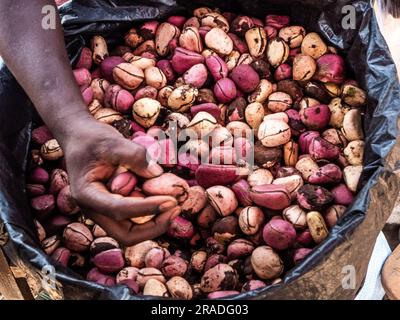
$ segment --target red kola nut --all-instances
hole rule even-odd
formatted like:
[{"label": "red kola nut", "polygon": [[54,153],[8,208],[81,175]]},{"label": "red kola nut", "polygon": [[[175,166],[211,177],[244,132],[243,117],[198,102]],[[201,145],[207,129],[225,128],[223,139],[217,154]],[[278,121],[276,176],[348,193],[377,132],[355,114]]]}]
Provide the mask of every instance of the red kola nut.
[{"label": "red kola nut", "polygon": [[110,82],[114,80],[113,75],[113,71],[116,66],[120,64],[125,62],[125,61],[122,57],[116,56],[111,56],[106,58],[102,61],[100,65],[100,69],[101,73],[106,80]]},{"label": "red kola nut", "polygon": [[79,59],[75,67],[77,68],[75,69],[84,68],[89,70],[92,66],[92,52],[89,48],[85,47],[83,47],[80,54]]},{"label": "red kola nut", "polygon": [[241,258],[245,258],[245,257],[250,255],[254,249],[254,245],[249,241],[245,239],[237,239],[228,245],[227,250],[227,255],[229,260],[237,259]]},{"label": "red kola nut", "polygon": [[226,187],[222,186],[214,186],[207,189],[206,192],[207,197],[210,203],[218,213],[222,216],[226,216],[232,214],[237,207],[238,203],[235,195],[232,190]]},{"label": "red kola nut", "polygon": [[45,194],[46,190],[46,188],[41,184],[26,184],[25,189],[26,187],[26,191],[28,195],[28,196],[33,197],[39,196]]},{"label": "red kola nut", "polygon": [[252,202],[251,198],[250,197],[250,187],[247,181],[243,179],[242,179],[234,183],[231,187],[232,191],[235,193],[236,197],[241,205],[244,206],[251,206]]},{"label": "red kola nut", "polygon": [[132,191],[136,185],[137,184],[137,180],[136,176],[132,173],[128,171],[118,174],[117,176],[113,177],[109,184],[110,191],[113,193],[119,194],[123,196],[128,196]]},{"label": "red kola nut", "polygon": [[251,18],[247,16],[242,15],[238,15],[231,23],[230,30],[236,34],[243,37],[245,35],[246,31],[253,27],[255,25],[254,24]]},{"label": "red kola nut", "polygon": [[78,85],[79,86],[86,86],[90,85],[91,81],[91,76],[90,71],[84,68],[78,68],[80,69],[75,69],[73,70],[73,74]]},{"label": "red kola nut", "polygon": [[292,225],[292,224],[286,221],[279,219],[274,219],[265,225],[263,232],[263,237],[266,244],[277,250],[284,250],[292,247],[295,242],[296,238],[296,231]]},{"label": "red kola nut", "polygon": [[47,183],[48,182],[50,177],[49,176],[48,172],[44,169],[40,167],[36,167],[30,172],[28,177],[28,181],[32,183],[43,184]]},{"label": "red kola nut", "polygon": [[320,133],[316,131],[308,131],[303,133],[302,133],[299,138],[299,142],[300,150],[302,154],[307,154],[309,150],[309,147],[313,138],[315,137],[319,137],[320,135]]},{"label": "red kola nut", "polygon": [[247,93],[255,90],[260,81],[259,75],[257,73],[252,67],[246,64],[242,64],[234,68],[230,74],[231,79],[233,80],[240,90]]},{"label": "red kola nut", "polygon": [[53,195],[41,195],[31,199],[30,204],[34,211],[36,211],[38,218],[43,218],[47,216],[54,210],[55,206],[55,200]]},{"label": "red kola nut", "polygon": [[354,200],[354,196],[352,192],[350,191],[346,185],[342,183],[338,185],[331,189],[331,192],[334,199],[334,202],[339,205],[347,206],[351,204]]},{"label": "red kola nut", "polygon": [[93,98],[93,91],[91,87],[86,85],[82,86],[81,85],[80,90],[82,95],[83,101],[84,101],[86,105],[88,105],[92,102]]},{"label": "red kola nut", "polygon": [[156,65],[164,74],[165,75],[168,82],[169,83],[171,83],[175,81],[176,79],[176,75],[174,70],[170,61],[165,59],[166,60],[159,60]]},{"label": "red kola nut", "polygon": [[239,294],[239,291],[231,290],[225,290],[223,291],[217,291],[210,293],[207,295],[207,299],[215,299],[226,298],[235,295]]},{"label": "red kola nut", "polygon": [[152,21],[147,21],[142,24],[139,30],[139,34],[146,40],[154,39],[156,32],[157,29],[159,25],[159,22],[154,20],[150,20]]},{"label": "red kola nut", "polygon": [[224,164],[229,165],[234,164],[236,163],[235,154],[235,149],[230,146],[217,146],[213,148],[212,147],[209,157],[209,162],[215,164]]},{"label": "red kola nut", "polygon": [[237,93],[235,84],[231,79],[227,78],[224,78],[217,81],[214,87],[214,92],[215,96],[219,102],[223,103],[227,103],[231,101],[235,98]]},{"label": "red kola nut", "polygon": [[275,71],[274,76],[276,81],[282,81],[280,80],[290,79],[292,75],[292,67],[288,64],[284,63],[284,64],[279,65]]},{"label": "red kola nut", "polygon": [[302,121],[306,126],[310,130],[321,130],[325,129],[328,125],[330,120],[331,113],[328,105],[321,104],[303,109],[300,110],[300,116]]},{"label": "red kola nut", "polygon": [[51,258],[59,263],[65,267],[67,267],[71,252],[66,248],[62,247],[58,247],[51,255]]},{"label": "red kola nut", "polygon": [[308,246],[312,244],[313,243],[313,239],[309,230],[310,229],[307,229],[299,233],[298,234],[296,238],[296,243],[297,243],[302,246]]},{"label": "red kola nut", "polygon": [[291,130],[292,135],[294,136],[298,136],[307,130],[305,126],[302,122],[298,111],[294,109],[290,109],[285,111],[286,114],[288,118],[288,124]]},{"label": "red kola nut", "polygon": [[263,281],[259,280],[248,280],[242,287],[242,292],[246,292],[254,290],[261,288],[266,287],[266,285]]},{"label": "red kola nut", "polygon": [[226,78],[228,74],[228,68],[225,62],[217,55],[212,55],[208,57],[207,57],[205,61],[208,68],[215,81],[217,81],[223,78]]},{"label": "red kola nut", "polygon": [[99,237],[95,239],[91,242],[90,248],[90,252],[92,256],[94,256],[104,251],[120,248],[118,242],[114,239],[110,237]]},{"label": "red kola nut", "polygon": [[168,277],[180,276],[184,276],[186,273],[188,269],[188,265],[187,261],[186,261],[180,257],[173,255],[171,255],[164,260],[162,264],[161,270],[164,275]]},{"label": "red kola nut", "polygon": [[271,26],[266,26],[265,25],[264,30],[266,33],[268,39],[272,39],[276,37],[278,33],[277,29]]},{"label": "red kola nut", "polygon": [[71,215],[78,213],[80,209],[79,208],[76,202],[73,198],[71,193],[71,189],[69,185],[68,185],[61,189],[57,197],[57,206],[60,212],[64,214]]},{"label": "red kola nut", "polygon": [[340,148],[330,143],[326,140],[320,137],[316,137],[312,139],[308,150],[313,159],[318,160],[324,159],[327,160],[336,160],[338,157],[340,152]]},{"label": "red kola nut", "polygon": [[319,168],[319,170],[314,173],[308,178],[308,182],[314,184],[331,184],[338,183],[341,181],[342,177],[342,171],[337,165],[329,163]]},{"label": "red kola nut", "polygon": [[254,203],[258,205],[269,209],[276,210],[281,210],[289,206],[291,201],[291,197],[288,191],[285,187],[278,185],[270,185],[260,185],[252,187],[250,192],[250,196]]},{"label": "red kola nut", "polygon": [[146,254],[145,259],[145,263],[146,267],[152,267],[157,269],[161,269],[164,259],[170,255],[169,253],[166,249],[162,248],[153,248]]},{"label": "red kola nut", "polygon": [[66,247],[72,251],[81,252],[88,250],[91,242],[93,241],[93,236],[91,232],[84,224],[75,222],[70,224],[64,229],[63,236],[63,240]]},{"label": "red kola nut", "polygon": [[232,33],[228,33],[228,35],[231,39],[233,43],[233,47],[234,51],[231,52],[231,54],[235,51],[236,51],[240,54],[248,53],[249,51],[247,44],[243,39]]},{"label": "red kola nut", "polygon": [[86,277],[87,280],[92,281],[101,285],[108,286],[114,286],[116,282],[115,281],[115,277],[101,273],[97,268],[92,268],[88,273]]},{"label": "red kola nut", "polygon": [[191,239],[194,234],[194,228],[192,223],[184,218],[180,216],[179,216],[172,220],[167,232],[168,235],[174,238],[181,239]]},{"label": "red kola nut", "polygon": [[344,61],[342,57],[336,54],[326,54],[322,56],[317,60],[317,70],[314,76],[314,78],[322,82],[327,82],[340,84],[343,82],[345,77],[344,73],[345,67]]},{"label": "red kola nut", "polygon": [[299,248],[295,250],[293,256],[293,261],[296,266],[299,262],[300,262],[307,256],[311,253],[312,249],[306,248]]},{"label": "red kola nut", "polygon": [[182,28],[186,21],[186,17],[182,16],[178,16],[174,15],[175,16],[171,16],[167,19],[167,23],[168,22],[178,27],[178,28]]},{"label": "red kola nut", "polygon": [[150,98],[155,100],[157,99],[158,91],[154,87],[148,86],[147,86],[140,88],[135,94],[134,99],[135,101],[144,98]]},{"label": "red kola nut", "polygon": [[265,19],[265,23],[267,26],[271,26],[277,29],[280,29],[289,25],[290,21],[290,17],[289,16],[279,15],[267,15]]},{"label": "red kola nut", "polygon": [[50,140],[54,138],[52,133],[50,131],[46,125],[42,125],[32,130],[31,137],[33,142],[39,145],[41,145]]},{"label": "red kola nut", "polygon": [[183,80],[185,84],[190,85],[197,88],[201,88],[205,83],[208,77],[207,70],[204,64],[197,64],[193,66],[183,74]]},{"label": "red kola nut", "polygon": [[115,273],[119,271],[123,268],[125,263],[121,248],[120,250],[118,247],[117,249],[112,249],[104,251],[101,252],[95,255],[92,260],[94,265],[102,272],[107,273]]},{"label": "red kola nut", "polygon": [[177,47],[179,48],[176,48],[172,57],[171,62],[173,68],[175,72],[179,73],[177,74],[182,74],[194,65],[200,63],[204,63],[204,57],[200,54],[183,48]]}]

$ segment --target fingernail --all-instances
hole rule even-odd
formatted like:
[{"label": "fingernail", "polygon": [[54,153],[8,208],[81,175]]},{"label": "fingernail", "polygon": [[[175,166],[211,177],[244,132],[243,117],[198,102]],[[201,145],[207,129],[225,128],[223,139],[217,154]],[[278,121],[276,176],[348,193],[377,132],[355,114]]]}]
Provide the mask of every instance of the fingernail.
[{"label": "fingernail", "polygon": [[159,206],[159,211],[163,212],[166,211],[167,211],[177,206],[177,203],[174,201],[168,201],[164,203]]},{"label": "fingernail", "polygon": [[154,176],[158,176],[162,174],[163,173],[163,169],[156,163],[152,161],[151,161],[148,166],[148,168],[147,168],[151,175],[152,174]]}]

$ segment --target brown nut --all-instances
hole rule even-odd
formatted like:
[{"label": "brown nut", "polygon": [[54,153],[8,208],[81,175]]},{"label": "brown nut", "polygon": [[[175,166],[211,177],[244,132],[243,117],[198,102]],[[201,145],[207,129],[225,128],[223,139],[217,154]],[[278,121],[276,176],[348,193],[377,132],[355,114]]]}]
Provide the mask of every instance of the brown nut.
[{"label": "brown nut", "polygon": [[250,127],[257,131],[259,127],[263,121],[264,115],[264,108],[262,104],[258,102],[253,102],[248,105],[245,110],[245,119],[247,123],[248,123]]},{"label": "brown nut", "polygon": [[360,177],[363,169],[363,165],[348,165],[350,166],[346,166],[343,170],[343,177],[346,185],[350,191],[355,192],[357,191],[357,188]]},{"label": "brown nut", "polygon": [[71,250],[78,252],[82,252],[87,250],[93,240],[93,236],[90,230],[82,223],[75,222],[70,224],[64,229],[63,236],[63,240],[66,247]]},{"label": "brown nut", "polygon": [[199,273],[203,272],[205,264],[207,260],[207,252],[205,251],[196,251],[191,255],[190,265],[192,269]]},{"label": "brown nut", "polygon": [[132,48],[135,48],[144,41],[144,38],[138,33],[136,28],[131,28],[128,32],[124,37],[125,43],[126,45]]},{"label": "brown nut", "polygon": [[268,96],[267,104],[267,108],[274,113],[283,112],[290,108],[293,102],[292,99],[289,94],[282,92],[277,91],[272,93]]},{"label": "brown nut", "polygon": [[286,61],[288,59],[289,55],[289,48],[286,42],[282,39],[278,37],[276,37],[269,42],[266,51],[267,58],[269,63],[274,67],[276,67],[280,65]]},{"label": "brown nut", "polygon": [[183,278],[178,276],[177,276],[170,278],[166,284],[167,287],[172,297],[175,298],[186,300],[191,300],[193,297],[193,292],[192,288],[188,282]]},{"label": "brown nut", "polygon": [[173,90],[169,97],[168,98],[168,106],[171,110],[180,112],[184,112],[188,110],[194,103],[198,94],[198,89],[193,87],[189,85],[183,85]]},{"label": "brown nut", "polygon": [[254,250],[251,256],[251,263],[254,270],[258,277],[265,280],[274,279],[278,277],[278,276],[282,274],[284,268],[283,263],[279,256],[271,247],[267,246],[260,246]]},{"label": "brown nut", "polygon": [[296,164],[295,167],[301,174],[304,180],[307,181],[310,176],[317,172],[318,172],[319,168],[318,164],[309,156],[305,156],[301,158],[300,158]]},{"label": "brown nut", "polygon": [[123,118],[123,116],[117,111],[111,108],[101,108],[94,114],[94,118],[99,121],[107,124],[111,124],[116,121],[124,119]]},{"label": "brown nut", "polygon": [[341,99],[339,98],[334,98],[328,105],[331,112],[331,116],[329,124],[335,128],[339,129],[342,127],[344,119],[345,114],[349,111],[350,111],[350,107],[343,103]]},{"label": "brown nut", "polygon": [[188,50],[200,53],[203,51],[202,39],[201,38],[197,27],[191,26],[186,26],[182,31],[179,38],[179,45],[184,48]]},{"label": "brown nut", "polygon": [[204,187],[199,186],[193,186],[188,189],[188,197],[181,205],[182,212],[191,215],[195,215],[201,211],[206,205],[207,204],[207,200]]},{"label": "brown nut", "polygon": [[264,221],[264,214],[260,208],[258,207],[253,206],[249,206],[241,210],[238,220],[239,226],[242,232],[247,235],[253,235],[257,233],[261,228]]},{"label": "brown nut", "polygon": [[100,36],[94,36],[91,41],[92,50],[93,54],[93,60],[96,64],[100,64],[109,54],[108,51],[107,44],[104,38]]},{"label": "brown nut", "polygon": [[156,32],[155,39],[155,45],[157,53],[161,56],[164,56],[168,54],[170,50],[170,44],[173,39],[177,39],[179,37],[180,33],[180,32],[179,28],[172,24],[167,22],[164,22],[159,25]]},{"label": "brown nut", "polygon": [[258,138],[264,146],[269,147],[274,147],[282,145],[288,142],[291,137],[291,133],[290,128],[287,123],[281,120],[267,120],[262,122],[259,128],[258,133]]},{"label": "brown nut", "polygon": [[230,290],[235,288],[237,284],[238,279],[236,274],[233,268],[226,264],[221,263],[208,270],[204,274],[201,279],[201,289],[204,293],[208,293],[221,290]]},{"label": "brown nut", "polygon": [[303,229],[307,227],[307,222],[306,211],[301,208],[300,206],[296,205],[292,205],[283,210],[283,211],[282,215],[285,220],[289,222],[293,225],[295,229]]},{"label": "brown nut", "polygon": [[293,79],[299,81],[306,81],[311,79],[316,71],[317,66],[315,60],[311,57],[307,55],[303,54],[297,54],[294,59],[293,62],[293,72],[292,70]]},{"label": "brown nut", "polygon": [[290,166],[294,167],[298,161],[299,147],[298,143],[297,143],[292,140],[290,140],[290,141],[283,145],[283,153],[285,166]]},{"label": "brown nut", "polygon": [[148,252],[153,248],[159,247],[159,246],[156,242],[149,240],[148,240],[137,244],[133,246],[127,247],[125,250],[125,258],[128,263],[131,267],[142,268],[145,266],[145,257]]},{"label": "brown nut", "polygon": [[303,40],[301,45],[301,49],[302,53],[307,55],[313,58],[313,59],[317,59],[319,58],[326,53],[327,53],[328,49],[326,45],[319,35],[315,32],[311,32],[306,35]]},{"label": "brown nut", "polygon": [[174,88],[171,86],[165,86],[165,87],[158,91],[157,100],[158,101],[159,101],[161,105],[165,107],[168,106],[168,99],[172,92],[173,92]]},{"label": "brown nut", "polygon": [[205,39],[205,43],[209,49],[210,49],[223,56],[228,55],[232,52],[233,48],[233,43],[230,37],[221,28],[215,27],[217,28],[213,28],[206,34]]},{"label": "brown nut", "polygon": [[232,71],[235,66],[236,68],[236,64],[237,66],[241,53],[235,50],[234,50],[230,53],[230,54],[226,56],[225,61],[226,65],[228,69],[228,71]]},{"label": "brown nut", "polygon": [[249,29],[245,34],[245,39],[250,53],[252,57],[257,58],[261,57],[264,53],[267,45],[267,35],[265,31],[262,27],[256,27]]},{"label": "brown nut", "polygon": [[148,85],[158,90],[166,86],[167,82],[166,76],[165,75],[159,68],[155,67],[150,67],[146,69],[145,70],[144,75],[147,86]]},{"label": "brown nut", "polygon": [[271,172],[267,169],[260,168],[255,170],[248,176],[247,181],[250,187],[256,186],[258,185],[271,184],[273,180],[273,176]]},{"label": "brown nut", "polygon": [[50,140],[49,140],[41,146],[40,153],[41,157],[46,160],[52,161],[57,160],[63,157],[63,151],[60,146],[57,140],[56,139],[52,139]]},{"label": "brown nut", "polygon": [[350,84],[347,84],[343,85],[341,97],[345,103],[353,107],[358,107],[363,106],[366,102],[366,92],[361,89],[360,88]]},{"label": "brown nut", "polygon": [[251,102],[255,102],[264,103],[267,99],[272,93],[274,89],[273,88],[273,84],[269,81],[265,79],[261,79],[257,87],[248,97],[248,102],[253,103]]},{"label": "brown nut", "polygon": [[136,101],[133,106],[133,117],[136,122],[145,128],[148,128],[155,124],[161,109],[161,104],[156,100],[149,98],[143,98]]},{"label": "brown nut", "polygon": [[346,113],[344,117],[343,122],[341,129],[343,133],[347,140],[351,141],[356,140],[363,140],[364,136],[364,134],[362,128],[361,112],[357,109],[352,109]]},{"label": "brown nut", "polygon": [[113,70],[113,77],[116,83],[129,90],[135,89],[143,82],[144,78],[144,74],[142,70],[136,66],[132,64],[123,62],[125,63],[118,64]]},{"label": "brown nut", "polygon": [[311,211],[307,213],[307,224],[314,242],[318,244],[322,242],[329,234],[329,232],[327,228],[324,220],[322,216],[319,212],[315,211]]},{"label": "brown nut", "polygon": [[354,140],[349,143],[345,149],[344,147],[343,153],[350,165],[363,165],[364,146],[365,145],[364,141],[360,140]]},{"label": "brown nut", "polygon": [[143,295],[155,296],[160,297],[167,297],[169,296],[168,291],[165,285],[160,281],[156,279],[149,279],[144,286],[143,291]]},{"label": "brown nut", "polygon": [[213,28],[219,28],[225,32],[226,34],[229,30],[229,24],[225,17],[218,13],[214,12],[209,12],[211,13],[204,14],[201,18],[201,26],[207,26]]},{"label": "brown nut", "polygon": [[279,37],[283,39],[286,43],[287,42],[290,48],[295,48],[299,47],[302,43],[303,40],[306,33],[304,28],[301,26],[289,26],[283,28],[279,30]]}]

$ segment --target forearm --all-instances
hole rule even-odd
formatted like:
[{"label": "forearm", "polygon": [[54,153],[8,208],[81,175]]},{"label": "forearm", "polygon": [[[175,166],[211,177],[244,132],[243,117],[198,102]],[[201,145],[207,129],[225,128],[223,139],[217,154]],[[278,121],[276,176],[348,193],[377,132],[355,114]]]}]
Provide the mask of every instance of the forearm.
[{"label": "forearm", "polygon": [[6,64],[17,80],[31,99],[43,119],[62,145],[64,138],[70,135],[70,130],[74,130],[73,123],[77,123],[91,118],[82,99],[80,91],[73,76],[66,52],[63,34],[58,14],[56,14],[56,29],[42,29],[42,22],[43,16],[42,9],[44,5],[54,5],[54,1],[48,0],[0,0],[0,7],[0,53]]}]

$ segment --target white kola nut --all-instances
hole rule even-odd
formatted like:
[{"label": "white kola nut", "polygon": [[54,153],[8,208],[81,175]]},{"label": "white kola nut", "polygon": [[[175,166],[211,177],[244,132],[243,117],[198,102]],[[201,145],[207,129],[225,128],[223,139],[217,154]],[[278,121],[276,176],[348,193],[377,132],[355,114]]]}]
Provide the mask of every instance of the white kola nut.
[{"label": "white kola nut", "polygon": [[226,55],[225,62],[229,71],[232,71],[234,67],[235,68],[238,63],[240,56],[240,52],[233,50],[227,57]]},{"label": "white kola nut", "polygon": [[172,110],[180,112],[184,112],[188,110],[193,104],[195,101],[198,94],[198,89],[193,87],[189,85],[183,85],[179,87],[174,89],[168,98],[168,107]]},{"label": "white kola nut", "polygon": [[160,112],[161,108],[161,104],[156,100],[149,98],[143,98],[136,101],[133,106],[133,114],[134,120],[144,127],[147,128],[151,127],[155,122]]},{"label": "white kola nut", "polygon": [[256,27],[249,29],[245,34],[245,39],[250,53],[253,57],[257,58],[261,57],[264,53],[267,45],[267,37],[266,33],[264,29],[260,27]]},{"label": "white kola nut", "polygon": [[63,151],[60,146],[57,140],[55,139],[51,139],[44,143],[41,147],[40,152],[43,159],[48,160],[57,160],[63,157]]},{"label": "white kola nut", "polygon": [[290,128],[288,124],[282,120],[265,120],[260,124],[258,131],[258,138],[263,145],[267,147],[274,147],[282,145],[286,143],[290,140],[291,136],[291,132]]},{"label": "white kola nut", "polygon": [[174,25],[167,22],[164,22],[159,25],[156,32],[155,39],[155,44],[157,53],[161,56],[165,56],[168,53],[169,49],[169,44],[173,39],[178,37],[180,33],[180,30]]},{"label": "white kola nut", "polygon": [[363,165],[359,165],[353,166],[355,165],[348,165],[350,166],[346,166],[343,170],[343,177],[346,185],[352,192],[356,192],[357,190],[358,183],[363,169]]},{"label": "white kola nut", "polygon": [[264,112],[264,108],[262,104],[258,102],[255,102],[248,105],[245,110],[245,118],[246,122],[250,125],[250,127],[256,130],[258,130],[259,127],[263,120],[265,114]]},{"label": "white kola nut", "polygon": [[329,105],[328,104],[331,114],[330,122],[329,124],[335,128],[339,129],[342,127],[345,114],[352,109],[344,103],[342,101],[340,98],[335,98],[333,99],[332,99]]},{"label": "white kola nut", "polygon": [[305,29],[301,26],[289,26],[283,28],[279,30],[279,37],[281,38],[286,42],[287,42],[290,48],[296,48],[300,46],[304,38],[305,34]]},{"label": "white kola nut", "polygon": [[220,28],[214,28],[207,32],[207,33],[205,37],[205,42],[208,48],[212,49],[214,51],[219,54],[224,56],[228,55],[232,52],[233,48],[233,42],[229,36]]},{"label": "white kola nut", "polygon": [[199,138],[208,134],[218,125],[217,121],[212,115],[207,112],[201,111],[194,116],[192,120],[187,127],[187,128],[192,130],[196,133]]},{"label": "white kola nut", "polygon": [[183,29],[179,38],[179,45],[184,48],[195,52],[201,53],[203,49],[202,40],[199,33],[198,29],[195,27],[190,26]]},{"label": "white kola nut", "polygon": [[288,59],[289,53],[289,48],[286,42],[282,39],[278,37],[273,39],[268,43],[267,49],[267,53],[266,51],[268,62],[274,67],[276,67],[283,63]]},{"label": "white kola nut", "polygon": [[364,141],[360,140],[353,140],[355,141],[351,141],[343,151],[344,155],[349,163],[351,164],[349,165],[362,165],[363,163],[364,149],[365,144]]},{"label": "white kola nut", "polygon": [[272,94],[273,90],[273,84],[269,81],[265,79],[261,79],[260,82],[254,92],[249,95],[248,98],[248,102],[251,103],[256,102],[263,103],[267,100],[268,96]]},{"label": "white kola nut", "polygon": [[342,129],[341,127],[342,132],[348,141],[359,140],[363,140],[364,136],[362,125],[361,114],[360,110],[356,109],[350,109],[345,115],[343,120]]},{"label": "white kola nut", "polygon": [[162,70],[156,67],[150,67],[146,69],[145,69],[144,73],[146,82],[146,84],[153,87],[158,90],[166,86],[167,82],[166,76],[165,75],[162,71]]},{"label": "white kola nut", "polygon": [[225,17],[220,14],[215,12],[211,12],[204,15],[201,19],[201,25],[203,26],[207,26],[213,28],[219,28],[223,30],[226,34],[229,30],[229,24]]}]

